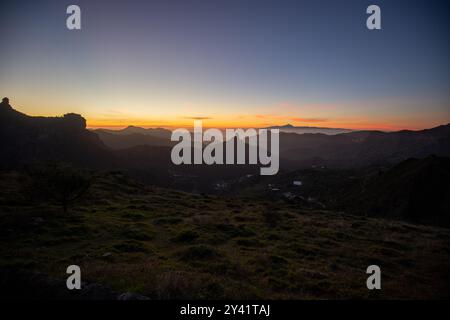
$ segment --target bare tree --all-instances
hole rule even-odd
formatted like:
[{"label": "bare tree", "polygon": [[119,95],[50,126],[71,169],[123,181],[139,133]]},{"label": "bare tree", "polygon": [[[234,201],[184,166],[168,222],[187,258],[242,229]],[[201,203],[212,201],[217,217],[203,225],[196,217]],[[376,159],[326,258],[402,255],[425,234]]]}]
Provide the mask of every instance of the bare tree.
[{"label": "bare tree", "polygon": [[75,168],[73,166],[62,164],[53,164],[33,168],[29,171],[31,179],[31,186],[35,194],[38,194],[40,198],[44,198],[48,200],[53,201],[62,206],[64,212],[67,213],[69,205],[84,195],[91,185],[92,177],[88,172]]}]

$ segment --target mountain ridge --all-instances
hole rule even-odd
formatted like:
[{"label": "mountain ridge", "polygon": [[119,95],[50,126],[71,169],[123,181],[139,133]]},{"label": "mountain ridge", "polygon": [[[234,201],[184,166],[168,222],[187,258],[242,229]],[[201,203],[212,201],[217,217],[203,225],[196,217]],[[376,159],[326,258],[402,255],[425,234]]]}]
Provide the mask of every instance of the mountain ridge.
[{"label": "mountain ridge", "polygon": [[310,134],[318,133],[322,134],[333,135],[350,132],[355,131],[351,129],[339,128],[318,127],[310,126],[295,126],[291,124],[285,124],[287,125],[273,126],[268,127],[265,129],[279,129],[281,133],[282,132],[289,133],[303,134],[312,133]]},{"label": "mountain ridge", "polygon": [[[86,130],[86,120],[80,115],[70,113],[60,117],[31,117],[14,110],[5,99],[0,105],[0,142],[4,150],[0,164],[11,165],[40,161],[67,161],[86,166],[119,169],[131,169],[140,171],[150,168],[154,171],[163,171],[167,173],[171,170],[209,174],[221,172],[220,179],[228,177],[223,169],[211,170],[204,166],[197,167],[191,166],[173,166],[170,160],[170,149],[173,143],[170,139],[170,131],[166,129],[147,129],[130,126],[116,134],[103,130]],[[423,158],[433,154],[439,156],[450,156],[450,123],[432,128],[418,131],[406,130],[393,132],[371,131],[356,131],[332,135],[317,133],[300,134],[280,132],[280,169],[286,171],[318,167],[324,167],[340,169],[361,167],[373,165],[393,165],[410,157]],[[230,170],[240,174],[246,173],[234,165]],[[135,133],[135,131],[144,132],[149,134]],[[163,137],[154,136],[161,133]]]}]

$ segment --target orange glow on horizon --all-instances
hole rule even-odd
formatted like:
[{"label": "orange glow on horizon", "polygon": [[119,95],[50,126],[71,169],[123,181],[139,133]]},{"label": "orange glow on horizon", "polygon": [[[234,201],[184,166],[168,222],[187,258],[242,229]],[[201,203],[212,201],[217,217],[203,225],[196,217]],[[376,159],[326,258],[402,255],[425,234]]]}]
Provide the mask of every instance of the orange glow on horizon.
[{"label": "orange glow on horizon", "polygon": [[[263,110],[267,113],[232,113],[231,108],[227,114],[228,107],[222,106],[215,108],[209,109],[204,106],[200,108],[184,108],[172,110],[172,106],[152,110],[153,114],[145,109],[126,109],[109,110],[104,107],[107,103],[99,103],[100,107],[93,107],[93,103],[87,104],[73,101],[69,104],[57,102],[61,99],[56,99],[51,103],[46,103],[45,108],[39,107],[40,101],[26,98],[12,100],[12,107],[19,111],[32,116],[61,116],[66,113],[72,112],[81,114],[87,121],[87,125],[89,129],[103,128],[117,130],[125,128],[131,125],[146,128],[165,128],[171,130],[178,128],[192,128],[195,119],[203,119],[203,127],[223,129],[230,128],[263,128],[273,126],[282,126],[288,124],[295,126],[351,129],[356,130],[376,130],[387,131],[410,130],[420,130],[450,123],[450,115],[446,112],[437,112],[433,114],[399,114],[383,114],[371,112],[363,113],[356,109],[359,114],[350,116],[350,111],[344,112],[344,107],[339,105],[302,105],[284,104],[273,106],[253,106],[253,109]],[[251,109],[241,106],[243,111]]]},{"label": "orange glow on horizon", "polygon": [[[287,117],[283,121],[278,118],[271,120],[268,118],[260,119],[256,115],[238,119],[207,119],[203,120],[203,128],[216,128],[220,129],[233,128],[263,128],[273,126],[282,126],[288,124],[298,127],[311,127],[338,128],[356,130],[373,130],[388,131],[411,130],[421,130],[445,124],[448,122],[429,121],[425,122],[421,121],[382,121],[375,119],[372,121],[364,118],[358,119],[339,119],[315,122],[311,121],[293,121],[293,117]],[[171,130],[178,128],[192,128],[194,123],[194,119],[173,118],[165,120],[140,120],[132,119],[120,121],[119,122],[115,119],[87,119],[87,127],[90,129],[96,129],[101,128],[115,130],[119,130],[131,126],[146,128],[163,128]]]}]

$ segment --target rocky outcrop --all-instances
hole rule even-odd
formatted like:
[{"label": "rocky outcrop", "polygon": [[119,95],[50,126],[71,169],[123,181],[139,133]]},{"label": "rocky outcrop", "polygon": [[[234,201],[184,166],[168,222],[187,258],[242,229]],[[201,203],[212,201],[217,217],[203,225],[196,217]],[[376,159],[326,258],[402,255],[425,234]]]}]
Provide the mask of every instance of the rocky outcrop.
[{"label": "rocky outcrop", "polygon": [[0,106],[0,145],[2,149],[2,155],[0,159],[0,166],[10,167],[37,162],[66,162],[89,167],[114,167],[114,156],[111,152],[102,142],[96,134],[86,129],[86,121],[81,115],[70,113],[60,117],[37,117],[29,116],[15,110],[9,103],[9,99],[4,98]]}]

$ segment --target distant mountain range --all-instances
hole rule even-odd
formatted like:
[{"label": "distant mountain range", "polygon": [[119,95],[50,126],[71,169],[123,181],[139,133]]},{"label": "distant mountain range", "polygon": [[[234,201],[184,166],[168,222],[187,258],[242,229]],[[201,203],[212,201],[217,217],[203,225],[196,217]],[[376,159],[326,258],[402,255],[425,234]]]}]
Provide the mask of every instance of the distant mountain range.
[{"label": "distant mountain range", "polygon": [[[163,128],[144,128],[133,126],[129,126],[121,130],[99,129],[93,130],[108,147],[118,150],[142,145],[153,146],[172,146],[175,144],[170,141],[171,131]],[[328,135],[336,135],[336,134],[352,132],[350,129],[328,128],[314,127],[295,127],[289,124],[282,126],[273,126],[266,129],[280,129],[280,132],[285,133],[294,133],[298,134],[317,133]]]},{"label": "distant mountain range", "polygon": [[133,126],[129,126],[127,127],[119,130],[101,129],[97,129],[93,130],[94,132],[99,133],[107,133],[119,135],[126,135],[135,134],[150,135],[156,137],[168,139],[170,139],[171,133],[171,131],[163,128],[144,128]]},{"label": "distant mountain range", "polygon": [[353,130],[349,129],[337,128],[315,127],[303,126],[294,126],[290,124],[285,124],[287,125],[279,126],[272,126],[267,128],[270,129],[279,129],[281,133],[282,132],[289,133],[293,133],[302,134],[309,133],[313,134],[318,133],[329,135],[334,135],[336,134],[352,132]]},{"label": "distant mountain range", "polygon": [[0,147],[2,151],[0,159],[0,169],[12,169],[44,162],[65,162],[84,167],[106,170],[121,170],[142,181],[167,187],[175,187],[191,191],[196,190],[201,191],[218,181],[226,179],[234,179],[246,174],[255,173],[259,168],[255,165],[223,166],[209,166],[205,165],[187,166],[177,166],[172,163],[170,156],[171,150],[170,131],[163,129],[151,130],[133,127],[122,130],[117,134],[102,130],[89,131],[86,127],[86,121],[82,116],[75,114],[67,114],[61,117],[34,117],[26,115],[15,110],[4,100],[0,105]]},{"label": "distant mountain range", "polygon": [[429,155],[450,156],[450,123],[430,129],[415,131],[404,130],[395,132],[367,131],[358,131],[333,135],[315,134],[301,134],[285,133],[280,135],[280,163],[284,164],[284,168],[294,169],[307,168],[314,166],[324,166],[332,168],[350,168],[371,165],[392,165],[411,157],[422,158]]},{"label": "distant mountain range", "polygon": [[[86,121],[81,115],[67,114],[61,117],[31,117],[14,110],[6,100],[0,104],[0,169],[13,169],[45,162],[67,162],[79,166],[104,170],[120,170],[146,183],[188,191],[215,192],[217,186],[231,186],[229,190],[264,189],[268,182],[278,185],[284,185],[306,193],[304,199],[308,199],[310,194],[328,207],[349,212],[405,218],[410,220],[449,225],[450,221],[446,214],[449,208],[447,184],[449,175],[450,140],[450,124],[419,131],[402,130],[397,132],[357,131],[332,135],[320,133],[307,133],[303,134],[280,132],[280,173],[272,177],[259,177],[259,166],[253,165],[219,166],[198,165],[174,166],[170,158],[171,148],[170,131],[165,129],[147,129],[131,127],[118,131],[100,129],[92,131],[86,129]],[[294,180],[303,182],[302,187],[291,187]]]},{"label": "distant mountain range", "polygon": [[121,130],[117,130],[99,129],[93,130],[107,146],[113,149],[123,149],[142,145],[155,146],[170,146],[173,144],[170,140],[171,135],[171,131],[163,128],[151,128],[147,129],[133,126],[129,126]]},{"label": "distant mountain range", "polygon": [[[0,143],[2,150],[0,166],[12,166],[39,161],[65,161],[87,166],[108,169],[118,169],[139,172],[140,178],[148,176],[149,180],[175,184],[180,180],[180,176],[196,176],[197,181],[211,182],[223,179],[233,179],[242,175],[255,173],[257,166],[176,166],[171,163],[170,156],[171,148],[170,131],[165,129],[145,129],[131,126],[119,131],[100,129],[91,131],[86,129],[86,120],[79,115],[67,114],[62,117],[30,117],[13,109],[8,103],[2,102],[0,106]],[[394,132],[368,131],[355,131],[331,135],[320,133],[307,133],[303,134],[280,132],[280,169],[284,171],[312,168],[333,168],[337,169],[360,168],[366,166],[390,166],[412,157],[423,158],[431,155],[450,156],[450,123],[435,128],[418,131],[410,131],[406,130]],[[167,182],[174,176],[178,177],[175,182]]]}]

